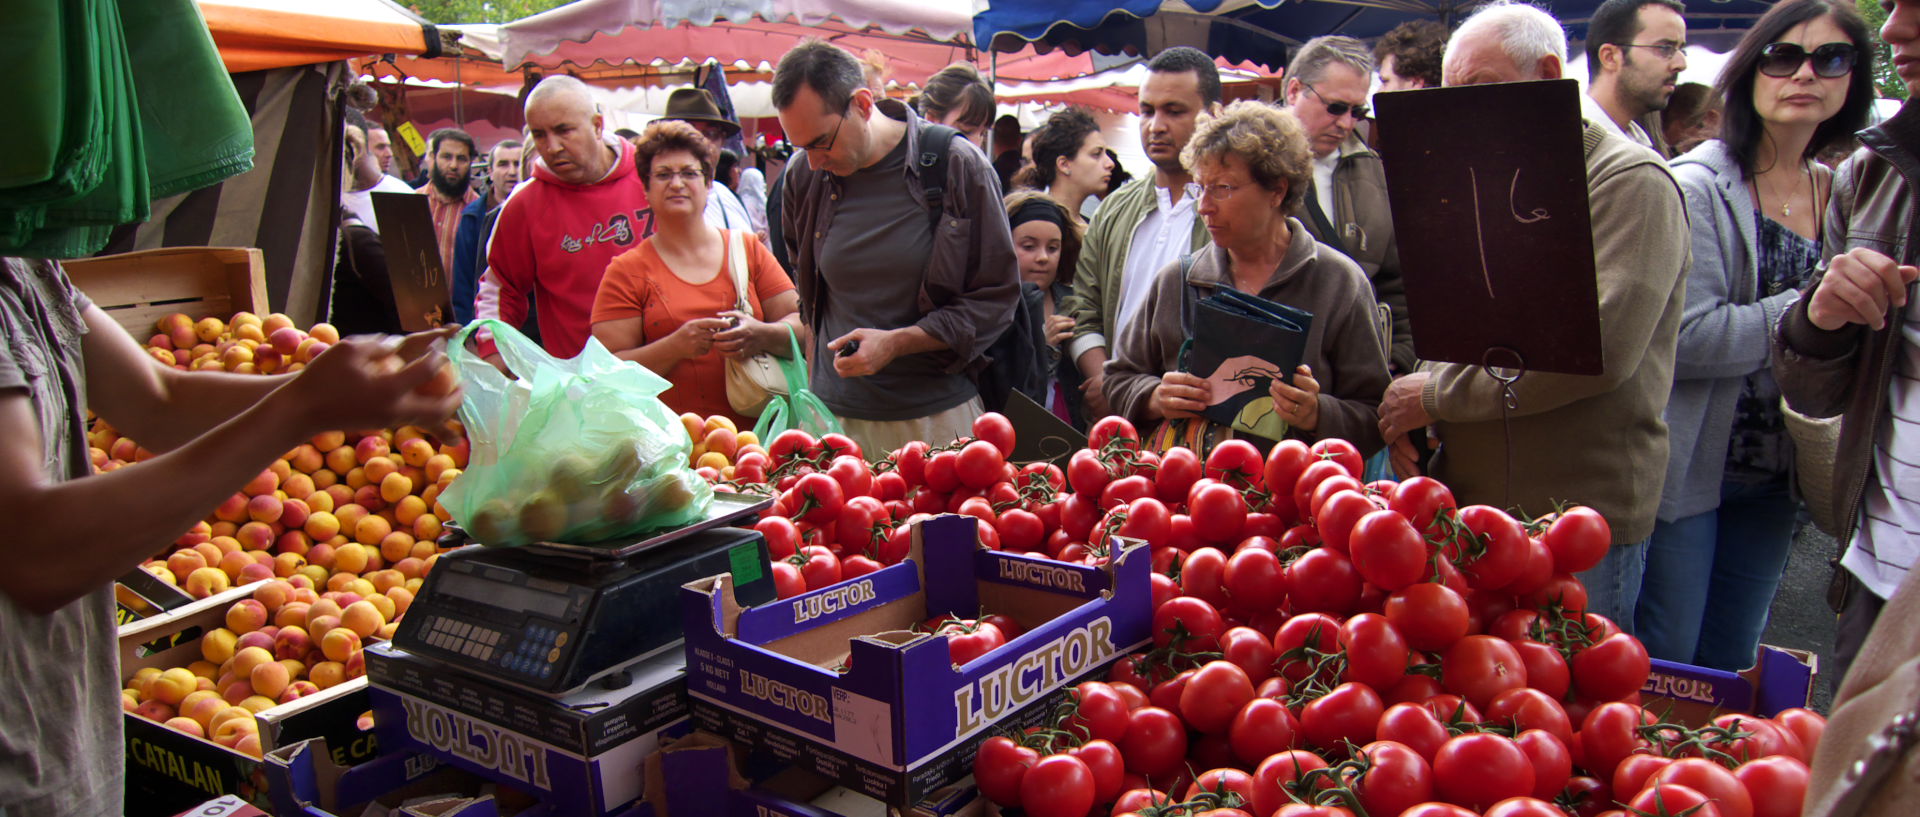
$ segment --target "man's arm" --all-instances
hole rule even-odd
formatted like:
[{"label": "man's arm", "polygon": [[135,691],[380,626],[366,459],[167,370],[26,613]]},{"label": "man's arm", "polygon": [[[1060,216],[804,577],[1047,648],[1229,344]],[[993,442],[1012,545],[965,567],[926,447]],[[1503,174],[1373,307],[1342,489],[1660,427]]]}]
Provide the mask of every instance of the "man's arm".
[{"label": "man's arm", "polygon": [[1868,358],[1860,352],[1871,333],[1863,323],[1850,323],[1830,331],[1814,325],[1808,312],[1814,295],[1823,285],[1836,255],[1848,251],[1847,236],[1860,163],[1850,158],[1835,175],[1828,209],[1822,221],[1822,247],[1829,261],[1804,286],[1801,298],[1782,315],[1772,336],[1772,371],[1790,407],[1810,417],[1833,417],[1845,411],[1851,403],[1855,369]]},{"label": "man's arm", "polygon": [[506,204],[487,244],[487,266],[482,280],[492,280],[498,289],[484,294],[497,295],[493,315],[482,313],[477,307],[482,298],[476,297],[476,317],[495,317],[515,327],[525,325],[529,310],[528,293],[534,289],[536,259],[528,233],[527,197],[512,197]]},{"label": "man's arm", "polygon": [[[936,307],[914,324],[925,337],[905,332],[894,341],[901,350],[921,349],[933,342],[952,350],[956,357],[948,372],[965,371],[1007,326],[1019,296],[1019,269],[1005,212],[999,199],[997,178],[979,150],[964,139],[952,141],[947,185],[962,197],[964,211],[961,215],[971,223],[970,256],[959,291],[944,299],[936,292]],[[953,219],[944,215],[936,224],[934,238],[936,252]]]},{"label": "man's arm", "polygon": [[97,306],[89,306],[83,315],[89,329],[83,352],[90,408],[122,433],[156,454],[176,449],[246,410],[292,379],[290,375],[259,376],[205,371],[190,373],[164,366],[144,352],[124,329]]},{"label": "man's arm", "polygon": [[[1686,274],[1689,242],[1687,222],[1679,191],[1667,174],[1649,164],[1616,173],[1591,191],[1590,198],[1604,370],[1598,377],[1531,372],[1512,385],[1519,405],[1509,416],[1522,416],[1549,411],[1615,389],[1635,374],[1654,339],[1654,333],[1675,287]],[[1503,386],[1478,365],[1437,364],[1430,367],[1433,374],[1424,387],[1423,401],[1432,417],[1449,422],[1480,422],[1500,420]]]},{"label": "man's arm", "polygon": [[[381,342],[349,339],[331,349],[295,377],[272,379],[280,385],[261,400],[225,418],[191,440],[135,466],[71,481],[55,482],[42,469],[40,426],[29,397],[21,389],[0,389],[0,434],[11,443],[0,447],[0,512],[8,521],[9,569],[0,572],[0,591],[26,609],[47,614],[106,584],[161,548],[173,532],[185,531],[280,455],[316,433],[335,428],[371,428],[413,423],[439,425],[459,406],[459,395],[429,398],[412,391],[434,377],[447,360],[442,352],[427,352],[394,373],[382,374],[375,361],[387,353]],[[122,428],[164,433],[193,427],[196,422],[166,417],[145,426],[126,413],[140,404],[122,405],[123,395],[95,395],[95,407]],[[96,330],[86,339],[86,365],[110,367],[91,371],[89,383],[142,376],[120,354],[92,349],[110,333]],[[168,400],[153,405],[170,414],[203,412],[205,408]],[[232,399],[235,392],[217,387],[212,393]]]}]

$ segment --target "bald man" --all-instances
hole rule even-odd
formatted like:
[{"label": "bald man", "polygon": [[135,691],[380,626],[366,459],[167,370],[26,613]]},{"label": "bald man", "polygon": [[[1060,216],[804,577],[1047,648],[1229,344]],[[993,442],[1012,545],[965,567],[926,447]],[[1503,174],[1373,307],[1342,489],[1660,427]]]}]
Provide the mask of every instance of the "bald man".
[{"label": "bald man", "polygon": [[636,171],[631,142],[609,136],[585,84],[569,76],[550,76],[534,88],[524,105],[530,145],[539,158],[529,179],[520,184],[506,201],[488,246],[486,269],[474,311],[478,318],[498,318],[516,326],[525,325],[531,303],[535,305],[542,342],[549,353],[566,358],[577,354],[590,336],[589,312],[608,262],[653,233],[653,220],[642,177]]},{"label": "bald man", "polygon": [[[1681,191],[1660,156],[1590,119],[1581,123],[1605,371],[1597,377],[1530,372],[1513,385],[1517,408],[1504,409],[1503,386],[1484,366],[1430,362],[1391,383],[1380,406],[1380,426],[1398,472],[1409,475],[1420,457],[1405,433],[1430,426],[1441,445],[1432,462],[1432,475],[1449,485],[1460,503],[1514,506],[1538,515],[1561,501],[1587,505],[1600,512],[1611,525],[1612,548],[1600,565],[1579,574],[1588,591],[1588,608],[1631,633],[1648,540],[1654,528],[1662,484],[1669,459],[1668,434],[1662,415],[1674,383],[1677,344],[1690,257],[1690,235]],[[1443,82],[1449,86],[1559,79],[1564,73],[1567,40],[1559,23],[1536,6],[1500,1],[1482,7],[1452,35],[1443,57]]]}]

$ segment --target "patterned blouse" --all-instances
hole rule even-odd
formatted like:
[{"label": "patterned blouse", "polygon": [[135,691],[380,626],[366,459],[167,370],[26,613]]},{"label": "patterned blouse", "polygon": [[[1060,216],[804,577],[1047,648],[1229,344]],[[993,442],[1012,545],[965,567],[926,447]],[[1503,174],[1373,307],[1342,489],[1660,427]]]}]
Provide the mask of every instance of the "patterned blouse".
[{"label": "patterned blouse", "polygon": [[[1792,461],[1791,443],[1785,432],[1784,419],[1779,407],[1781,394],[1769,370],[1764,368],[1748,375],[1737,403],[1727,463],[1726,478],[1746,482],[1763,482],[1785,476]],[[1821,241],[1807,238],[1756,211],[1758,287],[1759,298],[1768,297],[1803,285],[1821,258]]]}]

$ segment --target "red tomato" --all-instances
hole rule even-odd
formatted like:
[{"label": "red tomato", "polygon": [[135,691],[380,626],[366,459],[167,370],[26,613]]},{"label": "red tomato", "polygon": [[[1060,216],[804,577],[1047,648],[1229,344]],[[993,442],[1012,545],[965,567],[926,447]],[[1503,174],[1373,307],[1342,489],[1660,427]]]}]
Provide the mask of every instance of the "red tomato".
[{"label": "red tomato", "polygon": [[791,557],[797,552],[799,544],[799,533],[791,519],[780,516],[770,516],[755,522],[754,529],[766,538],[770,559],[777,562]]},{"label": "red tomato", "polygon": [[974,439],[991,443],[1000,452],[1001,460],[1010,459],[1013,455],[1015,439],[1015,430],[1010,420],[1004,415],[997,412],[987,412],[976,418],[971,426]]},{"label": "red tomato", "polygon": [[[1599,700],[1616,700],[1638,691],[1647,681],[1650,671],[1650,661],[1647,651],[1638,639],[1622,633],[1616,633],[1576,653],[1571,663],[1573,680],[1580,694],[1588,698]],[[1745,817],[1738,814],[1726,814],[1725,817]]]},{"label": "red tomato", "polygon": [[1511,641],[1527,670],[1527,682],[1530,687],[1538,690],[1555,699],[1565,698],[1571,684],[1571,674],[1565,659],[1554,647],[1533,640]]},{"label": "red tomato", "polygon": [[841,572],[842,580],[849,579],[875,572],[885,566],[868,556],[856,554],[845,558],[841,563]]},{"label": "red tomato", "polygon": [[1357,490],[1343,489],[1333,493],[1316,509],[1315,522],[1323,543],[1328,547],[1345,554],[1350,554],[1351,533],[1362,518],[1378,510],[1377,506]]},{"label": "red tomato", "polygon": [[996,524],[1003,547],[1012,552],[1029,552],[1039,550],[1044,542],[1046,531],[1044,525],[1038,516],[1028,511],[1015,507],[1001,513]]},{"label": "red tomato", "polygon": [[1521,603],[1526,607],[1532,609],[1541,609],[1555,603],[1571,613],[1577,613],[1586,609],[1588,601],[1587,591],[1578,578],[1568,574],[1560,573],[1551,578],[1546,585],[1537,591],[1521,597]]},{"label": "red tomato", "polygon": [[1486,811],[1485,817],[1565,817],[1565,813],[1551,802],[1551,798],[1515,797],[1496,803]]},{"label": "red tomato", "polygon": [[1433,764],[1435,787],[1441,799],[1470,808],[1483,810],[1500,801],[1512,797],[1530,796],[1534,789],[1534,769],[1526,754],[1511,740],[1491,733],[1471,733],[1457,736],[1449,740],[1436,754]]},{"label": "red tomato", "polygon": [[1678,785],[1697,791],[1709,798],[1724,817],[1753,817],[1754,803],[1746,787],[1726,768],[1712,761],[1701,758],[1682,758],[1657,770],[1642,788]]},{"label": "red tomato", "polygon": [[[1600,705],[1586,715],[1579,730],[1583,767],[1590,773],[1603,780],[1613,780],[1615,769],[1630,755],[1647,748],[1651,745],[1639,733],[1640,727],[1654,722],[1654,716],[1636,705],[1614,702]],[[1615,796],[1626,797],[1632,794],[1615,787]]]},{"label": "red tomato", "polygon": [[1018,745],[1012,740],[1003,736],[990,737],[982,743],[974,761],[975,781],[982,795],[998,805],[1013,808],[1022,806],[1021,785],[1026,774],[1040,758],[1034,749]]},{"label": "red tomato", "polygon": [[[1171,535],[1171,514],[1160,500],[1151,496],[1132,499],[1124,511],[1124,519],[1116,533],[1120,536],[1142,540],[1154,546],[1168,545]],[[1134,479],[1145,479],[1138,477],[1130,477],[1126,480],[1116,481],[1115,485]]]},{"label": "red tomato", "polygon": [[983,497],[971,497],[961,501],[955,512],[962,515],[973,516],[986,526],[991,526],[997,523],[998,517],[988,500]]},{"label": "red tomato", "polygon": [[1746,763],[1732,770],[1733,776],[1747,789],[1753,808],[1753,817],[1797,817],[1805,800],[1809,782],[1809,770],[1806,764],[1795,758],[1784,756],[1773,756]]},{"label": "red tomato", "polygon": [[1322,612],[1337,615],[1343,615],[1353,611],[1359,605],[1363,580],[1347,557],[1331,549],[1319,548],[1305,554],[1288,566],[1286,576],[1290,604],[1295,610],[1305,612]]},{"label": "red tomato", "polygon": [[1318,777],[1318,783],[1309,787],[1302,781],[1308,772],[1328,768],[1326,761],[1310,751],[1295,749],[1270,755],[1255,768],[1254,777],[1257,797],[1266,798],[1270,796],[1280,803],[1289,800],[1289,794],[1303,800],[1310,799],[1314,793],[1331,788],[1334,782],[1324,776]]},{"label": "red tomato", "polygon": [[1453,804],[1436,802],[1420,803],[1401,813],[1398,817],[1482,817],[1479,813]]},{"label": "red tomato", "polygon": [[1116,440],[1122,441],[1119,447],[1137,451],[1139,447],[1139,436],[1132,423],[1125,418],[1117,415],[1109,415],[1095,422],[1090,429],[1088,437],[1088,448],[1096,452],[1103,450],[1112,442]]},{"label": "red tomato", "polygon": [[1235,755],[1242,762],[1253,766],[1272,754],[1298,747],[1298,721],[1289,709],[1280,701],[1265,697],[1255,697],[1245,703],[1235,715],[1229,727],[1228,738]]},{"label": "red tomato", "polygon": [[1348,742],[1357,746],[1373,742],[1384,707],[1379,695],[1369,686],[1352,682],[1340,684],[1325,695],[1306,704],[1300,712],[1300,734],[1307,744],[1338,754],[1344,752]]},{"label": "red tomato", "polygon": [[1805,752],[1806,759],[1811,759],[1823,735],[1827,720],[1820,714],[1804,708],[1795,707],[1784,710],[1773,717],[1775,721],[1798,738]]},{"label": "red tomato", "polygon": [[1541,539],[1534,537],[1527,540],[1527,549],[1522,569],[1512,582],[1499,590],[1504,593],[1522,596],[1537,592],[1549,586],[1554,578],[1553,559],[1551,552]]},{"label": "red tomato", "polygon": [[1257,684],[1274,674],[1274,653],[1271,641],[1258,630],[1245,626],[1228,629],[1220,638],[1219,642],[1222,658],[1239,666],[1253,683]]},{"label": "red tomato", "polygon": [[1589,776],[1577,776],[1570,779],[1559,798],[1570,806],[1575,817],[1595,817],[1607,809],[1613,802],[1612,791],[1608,784]]},{"label": "red tomato", "polygon": [[1078,685],[1070,694],[1074,710],[1062,723],[1060,728],[1073,733],[1086,740],[1103,740],[1116,741],[1124,736],[1128,722],[1129,708],[1125,699],[1112,685],[1097,681],[1088,681]]},{"label": "red tomato", "polygon": [[1099,519],[1099,511],[1094,501],[1076,493],[1069,496],[1060,503],[1060,530],[1065,532],[1072,541],[1087,541]]},{"label": "red tomato", "polygon": [[1275,811],[1272,817],[1354,817],[1353,812],[1345,807],[1326,805],[1313,805],[1301,803],[1288,803]]},{"label": "red tomato", "polygon": [[799,459],[815,459],[820,452],[817,442],[811,435],[801,429],[790,429],[775,436],[767,448],[772,467],[776,469],[792,460]]},{"label": "red tomato", "polygon": [[924,486],[937,494],[950,494],[959,489],[961,485],[957,471],[958,455],[955,451],[944,451],[929,455],[924,470]]},{"label": "red tomato", "polygon": [[1246,503],[1238,490],[1225,484],[1215,483],[1200,489],[1198,495],[1190,501],[1189,514],[1193,522],[1195,533],[1202,541],[1212,543],[1238,542],[1242,537],[1242,531],[1247,511]]},{"label": "red tomato", "polygon": [[804,577],[798,566],[788,561],[774,561],[771,566],[777,598],[784,599],[799,595],[807,590]]},{"label": "red tomato", "polygon": [[1347,667],[1343,680],[1362,683],[1376,690],[1391,689],[1407,671],[1409,655],[1408,646],[1400,634],[1385,617],[1372,613],[1360,613],[1346,620],[1340,628],[1339,642],[1347,657]]},{"label": "red tomato", "polygon": [[794,511],[792,517],[797,521],[809,522],[824,526],[837,519],[844,504],[844,491],[838,481],[823,473],[814,473],[801,477],[795,484],[792,491]]},{"label": "red tomato", "polygon": [[1129,814],[1135,814],[1170,805],[1174,802],[1169,795],[1156,789],[1146,788],[1135,788],[1126,791],[1115,801],[1110,813],[1113,817]]},{"label": "red tomato", "polygon": [[893,453],[891,458],[895,465],[894,472],[899,474],[909,489],[924,484],[924,471],[928,456],[929,445],[922,441],[913,441],[902,446]]},{"label": "red tomato", "polygon": [[1304,613],[1287,620],[1276,632],[1273,641],[1278,673],[1292,682],[1298,682],[1308,677],[1312,670],[1313,659],[1303,654],[1303,648],[1322,653],[1331,653],[1337,650],[1341,621],[1328,615],[1316,613]]},{"label": "red tomato", "polygon": [[1264,487],[1264,458],[1252,444],[1246,440],[1234,439],[1219,442],[1205,459],[1204,476],[1220,481],[1238,489],[1252,488],[1259,489]]},{"label": "red tomato", "polygon": [[[1260,547],[1244,547],[1226,561],[1222,581],[1229,607],[1237,614],[1249,616],[1276,609],[1285,601],[1287,593],[1284,569],[1275,553]],[[1213,550],[1204,548],[1195,554]]]},{"label": "red tomato", "polygon": [[1543,537],[1544,542],[1553,555],[1555,572],[1572,574],[1590,569],[1600,563],[1611,546],[1613,537],[1608,522],[1597,512],[1590,508],[1577,506],[1559,513]]},{"label": "red tomato", "polygon": [[1099,498],[1099,505],[1104,509],[1111,509],[1127,505],[1138,499],[1154,497],[1154,489],[1152,481],[1147,477],[1136,475],[1122,477],[1109,482],[1102,491]]},{"label": "red tomato", "polygon": [[984,441],[976,440],[961,449],[955,462],[955,474],[961,484],[974,489],[986,489],[1001,479],[1005,457],[994,444]]},{"label": "red tomato", "polygon": [[1459,511],[1459,519],[1473,535],[1462,537],[1446,547],[1447,554],[1467,577],[1471,586],[1481,589],[1499,589],[1513,581],[1524,568],[1527,555],[1527,537],[1517,522],[1503,510],[1484,505],[1472,505]]},{"label": "red tomato", "polygon": [[1289,523],[1297,522],[1302,512],[1294,505],[1291,490],[1307,467],[1316,460],[1306,444],[1297,440],[1284,440],[1276,444],[1266,459],[1263,470],[1264,483],[1273,495],[1273,501],[1278,505],[1271,510]]},{"label": "red tomato", "polygon": [[831,432],[820,437],[817,444],[817,449],[820,459],[829,461],[843,455],[852,456],[856,458],[863,458],[863,453],[861,447],[849,437],[840,433]]},{"label": "red tomato", "polygon": [[1360,750],[1371,765],[1352,785],[1361,805],[1368,814],[1398,815],[1433,797],[1433,778],[1429,762],[1411,747],[1389,740],[1379,740],[1368,744]]},{"label": "red tomato", "polygon": [[1376,729],[1376,738],[1380,741],[1391,741],[1405,745],[1429,761],[1438,750],[1450,737],[1447,729],[1429,709],[1419,703],[1397,703],[1388,707],[1383,713]]},{"label": "red tomato", "polygon": [[839,558],[830,550],[825,547],[816,545],[806,545],[788,562],[797,565],[804,579],[808,591],[815,590],[840,582],[843,577]]},{"label": "red tomato", "polygon": [[[1328,500],[1334,495],[1342,491],[1351,491],[1369,499],[1370,503],[1374,500],[1367,494],[1363,485],[1357,480],[1342,473],[1328,478],[1319,483],[1308,496],[1307,505],[1303,507],[1317,520],[1324,515]],[[1375,504],[1374,509],[1384,509],[1383,505]]]},{"label": "red tomato", "polygon": [[1066,753],[1084,762],[1093,776],[1095,786],[1094,795],[1096,803],[1111,802],[1124,791],[1125,777],[1124,761],[1117,746],[1109,739],[1093,739]]},{"label": "red tomato", "polygon": [[1203,665],[1185,686],[1180,696],[1179,711],[1188,725],[1197,730],[1209,734],[1226,732],[1240,708],[1254,697],[1254,688],[1246,673],[1236,664],[1223,660],[1215,660]]},{"label": "red tomato", "polygon": [[1217,609],[1203,600],[1187,596],[1172,598],[1154,611],[1153,620],[1155,646],[1163,647],[1173,643],[1177,631],[1184,631],[1184,637],[1176,647],[1186,652],[1208,652],[1217,649],[1219,636],[1226,629]]},{"label": "red tomato", "polygon": [[1491,636],[1474,635],[1465,637],[1448,649],[1442,661],[1442,684],[1449,691],[1464,697],[1477,707],[1485,708],[1499,692],[1527,685],[1526,668],[1510,643]]},{"label": "red tomato", "polygon": [[874,475],[872,486],[872,496],[884,502],[902,500],[906,497],[909,487],[904,477],[897,469]]},{"label": "red tomato", "polygon": [[1300,474],[1292,489],[1292,497],[1295,507],[1303,514],[1311,514],[1313,510],[1311,499],[1313,493],[1322,482],[1337,476],[1352,479],[1352,475],[1345,471],[1344,467],[1335,462],[1327,460],[1316,460],[1308,465]]},{"label": "red tomato", "polygon": [[1721,812],[1709,798],[1700,792],[1681,785],[1666,784],[1656,788],[1643,789],[1627,803],[1630,810],[1639,814],[1668,815],[1686,815],[1690,817],[1722,817]]},{"label": "red tomato", "polygon": [[1551,800],[1561,792],[1572,775],[1572,758],[1565,741],[1545,730],[1539,729],[1530,729],[1519,732],[1513,741],[1525,754],[1532,766],[1534,774],[1534,785],[1532,796],[1544,800]]},{"label": "red tomato", "polygon": [[825,473],[839,483],[844,497],[849,498],[868,496],[872,494],[872,476],[871,469],[865,461],[856,456],[841,455],[834,458],[827,467]]},{"label": "red tomato", "polygon": [[[1267,801],[1264,794],[1260,793],[1252,775],[1244,771],[1233,768],[1214,768],[1201,774],[1187,789],[1184,796],[1187,801],[1211,802],[1215,811],[1240,809],[1245,813],[1259,812],[1266,815],[1279,806],[1279,801]],[[1210,813],[1202,810],[1201,814]]]},{"label": "red tomato", "polygon": [[1363,579],[1388,592],[1398,591],[1421,580],[1427,569],[1427,549],[1423,539],[1406,517],[1392,510],[1376,510],[1361,518],[1354,528],[1350,545],[1352,562]]},{"label": "red tomato", "polygon": [[1128,731],[1119,744],[1128,770],[1150,777],[1172,774],[1179,770],[1187,753],[1186,727],[1174,713],[1160,707],[1148,706],[1131,711]]},{"label": "red tomato", "polygon": [[1347,440],[1336,438],[1325,438],[1314,443],[1309,451],[1317,458],[1332,461],[1342,466],[1351,477],[1358,478],[1363,475],[1365,468],[1364,459],[1357,448]]},{"label": "red tomato", "polygon": [[1225,577],[1227,560],[1223,552],[1213,547],[1204,547],[1189,553],[1181,565],[1180,584],[1184,595],[1196,597],[1218,609],[1227,607],[1229,598],[1225,586]]},{"label": "red tomato", "polygon": [[1443,651],[1468,634],[1469,617],[1466,602],[1459,594],[1443,585],[1434,583],[1414,583],[1387,596],[1383,609],[1386,618],[1404,637],[1410,648],[1426,651]]},{"label": "red tomato", "polygon": [[1389,501],[1389,508],[1406,516],[1416,529],[1424,534],[1432,529],[1434,520],[1444,512],[1449,512],[1457,508],[1452,492],[1442,483],[1430,477],[1418,476],[1398,482]]},{"label": "red tomato", "polygon": [[1161,462],[1154,478],[1156,497],[1166,504],[1172,505],[1184,500],[1190,487],[1203,475],[1203,466],[1197,455],[1191,449],[1176,446],[1163,453]]},{"label": "red tomato", "polygon": [[1488,722],[1512,728],[1516,733],[1527,730],[1542,730],[1558,739],[1565,745],[1573,741],[1573,729],[1565,710],[1556,698],[1535,688],[1524,687],[1503,691],[1493,698],[1484,713]]},{"label": "red tomato", "polygon": [[955,620],[944,625],[936,632],[947,637],[952,663],[963,666],[1006,643],[1005,635],[993,624]]},{"label": "red tomato", "polygon": [[1092,772],[1082,760],[1071,755],[1057,754],[1042,758],[1027,770],[1021,781],[1021,808],[1032,817],[1085,817],[1094,804],[1096,783]]}]

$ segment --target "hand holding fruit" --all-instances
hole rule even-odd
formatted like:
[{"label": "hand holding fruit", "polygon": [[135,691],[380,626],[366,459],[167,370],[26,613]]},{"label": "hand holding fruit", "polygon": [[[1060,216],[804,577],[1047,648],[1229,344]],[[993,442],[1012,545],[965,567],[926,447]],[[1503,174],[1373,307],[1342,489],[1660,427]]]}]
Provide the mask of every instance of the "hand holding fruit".
[{"label": "hand holding fruit", "polygon": [[1211,388],[1207,381],[1193,374],[1182,372],[1166,372],[1150,397],[1148,411],[1151,416],[1159,418],[1187,417],[1197,415],[1207,407],[1211,398]]},{"label": "hand holding fruit", "polygon": [[402,339],[350,338],[326,350],[282,390],[294,396],[308,427],[319,431],[337,428],[380,428],[417,425],[427,428],[445,427],[462,402],[458,384],[450,379],[443,340],[453,329],[443,328]]}]

